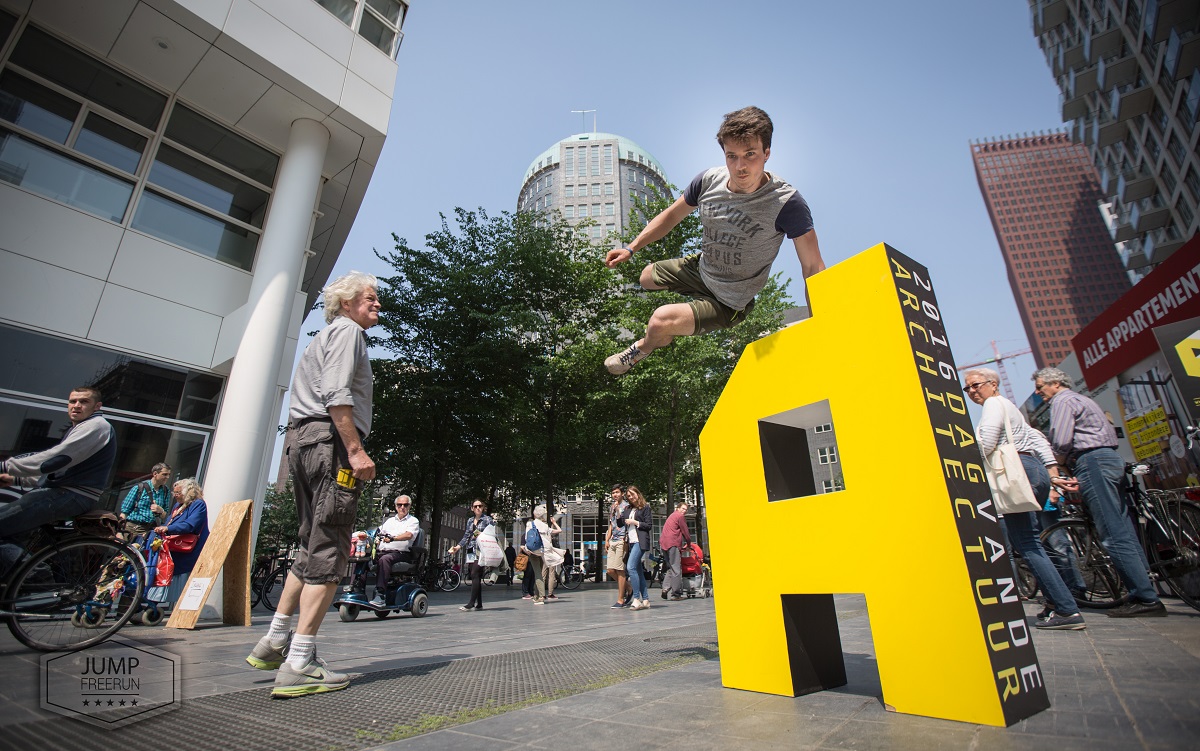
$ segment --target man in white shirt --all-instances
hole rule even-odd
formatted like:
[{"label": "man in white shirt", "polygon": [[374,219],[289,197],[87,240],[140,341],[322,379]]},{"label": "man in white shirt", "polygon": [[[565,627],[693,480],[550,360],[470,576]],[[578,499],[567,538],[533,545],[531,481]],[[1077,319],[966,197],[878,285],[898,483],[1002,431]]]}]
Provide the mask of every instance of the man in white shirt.
[{"label": "man in white shirt", "polygon": [[419,519],[409,514],[411,499],[406,495],[399,495],[395,501],[396,514],[385,520],[376,533],[378,558],[377,563],[378,567],[375,594],[371,605],[382,606],[386,604],[386,587],[392,565],[397,562],[411,560],[411,544],[419,529]]}]

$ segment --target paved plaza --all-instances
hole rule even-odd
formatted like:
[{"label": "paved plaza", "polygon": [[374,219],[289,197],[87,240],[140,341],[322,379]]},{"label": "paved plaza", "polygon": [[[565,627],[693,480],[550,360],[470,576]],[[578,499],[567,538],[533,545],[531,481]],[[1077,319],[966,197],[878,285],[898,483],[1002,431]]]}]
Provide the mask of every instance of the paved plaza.
[{"label": "paved plaza", "polygon": [[[1052,704],[1051,709],[1004,729],[897,714],[885,711],[864,598],[855,594],[836,597],[849,683],[846,687],[793,699],[722,688],[712,600],[654,601],[651,610],[611,610],[612,586],[588,583],[541,608],[520,599],[519,587],[487,587],[483,612],[460,612],[468,592],[434,593],[427,617],[360,615],[357,621],[343,624],[332,611],[318,639],[319,652],[335,669],[356,674],[348,690],[287,700],[270,699],[271,674],[249,668],[242,660],[269,620],[270,614],[256,609],[253,629],[203,623],[193,632],[130,625],[120,635],[178,656],[182,672],[183,707],[118,729],[102,729],[39,709],[40,656],[0,633],[0,749],[177,747],[200,751],[508,748],[610,749],[615,747],[713,749],[821,748],[886,749],[1192,749],[1200,747],[1200,613],[1169,599],[1166,619],[1113,619],[1085,610],[1089,628],[1081,632],[1036,632],[1034,637]],[[929,628],[938,629],[935,605],[927,605]]]}]

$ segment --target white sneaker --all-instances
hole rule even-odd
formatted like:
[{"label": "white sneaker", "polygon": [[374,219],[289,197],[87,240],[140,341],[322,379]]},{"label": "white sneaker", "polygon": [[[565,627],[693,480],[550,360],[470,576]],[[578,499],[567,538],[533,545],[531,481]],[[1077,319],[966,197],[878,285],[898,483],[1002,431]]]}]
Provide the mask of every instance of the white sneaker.
[{"label": "white sneaker", "polygon": [[634,343],[623,351],[606,358],[605,362],[605,366],[609,373],[615,375],[620,375],[626,373],[635,364],[650,353],[641,351]]}]

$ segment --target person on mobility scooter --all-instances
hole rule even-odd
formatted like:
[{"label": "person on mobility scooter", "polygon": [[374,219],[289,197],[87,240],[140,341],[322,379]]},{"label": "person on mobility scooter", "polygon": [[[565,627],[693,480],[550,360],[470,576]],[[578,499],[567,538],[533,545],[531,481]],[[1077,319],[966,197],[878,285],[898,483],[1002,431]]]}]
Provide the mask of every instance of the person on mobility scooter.
[{"label": "person on mobility scooter", "polygon": [[[416,517],[409,514],[411,499],[406,495],[400,495],[395,502],[396,514],[385,520],[373,533],[377,558],[372,562],[367,554],[358,557],[350,585],[333,603],[339,610],[340,619],[345,622],[354,621],[362,608],[371,609],[378,618],[385,618],[392,611],[408,611],[415,617],[422,617],[427,611],[427,593],[417,582],[424,556],[423,533]],[[375,591],[372,600],[366,599],[366,581],[372,569],[375,573]]]}]

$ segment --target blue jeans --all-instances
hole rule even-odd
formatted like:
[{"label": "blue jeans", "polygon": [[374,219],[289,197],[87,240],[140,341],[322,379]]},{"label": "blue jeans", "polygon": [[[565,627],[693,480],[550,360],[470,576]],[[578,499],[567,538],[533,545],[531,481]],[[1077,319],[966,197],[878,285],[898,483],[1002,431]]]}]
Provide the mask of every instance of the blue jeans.
[{"label": "blue jeans", "polygon": [[1124,462],[1114,449],[1101,448],[1085,453],[1076,460],[1072,468],[1080,486],[1080,490],[1100,537],[1100,541],[1108,552],[1122,581],[1136,600],[1148,603],[1158,602],[1158,596],[1150,580],[1142,549],[1120,493],[1120,484],[1124,474]]},{"label": "blue jeans", "polygon": [[64,488],[37,488],[23,495],[15,501],[0,505],[0,533],[5,538],[20,539],[30,532],[46,524],[66,520],[91,510],[99,504],[96,500]]},{"label": "blue jeans", "polygon": [[642,560],[644,553],[639,542],[636,542],[636,536],[631,535],[632,544],[626,566],[632,592],[634,598],[645,600],[649,599],[647,582],[644,570],[642,566]]},{"label": "blue jeans", "polygon": [[[1056,613],[1060,615],[1073,615],[1078,613],[1078,608],[1071,593],[1040,543],[1036,531],[1037,520],[1033,512],[1006,514],[1004,520],[1010,543],[1028,563]],[[1049,494],[1050,478],[1045,466],[1035,457],[1021,455],[1021,460],[1036,499],[1043,505]]]},{"label": "blue jeans", "polygon": [[[1043,548],[1068,588],[1074,592],[1086,592],[1086,584],[1077,566],[1077,561],[1072,543],[1067,533],[1063,530],[1059,530],[1051,535],[1043,544]],[[1040,528],[1039,532],[1048,529],[1059,521],[1062,513],[1056,509],[1052,511],[1042,511],[1037,514]]]}]

